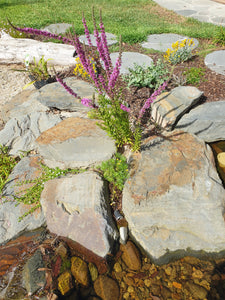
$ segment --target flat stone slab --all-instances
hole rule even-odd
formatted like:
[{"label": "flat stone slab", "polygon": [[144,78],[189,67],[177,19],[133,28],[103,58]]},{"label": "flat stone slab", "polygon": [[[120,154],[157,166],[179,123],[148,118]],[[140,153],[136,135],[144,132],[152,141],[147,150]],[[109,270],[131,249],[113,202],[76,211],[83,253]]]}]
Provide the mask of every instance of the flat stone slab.
[{"label": "flat stone slab", "polygon": [[[184,40],[185,39],[190,39],[189,37],[171,33],[167,34],[166,33],[164,34],[153,34],[148,36],[147,38],[147,42],[145,42],[141,43],[142,47],[145,48],[152,49],[164,52],[169,48],[172,49],[172,44],[178,41],[180,42]],[[195,44],[191,46],[193,50],[194,49],[198,46],[199,43],[197,39],[193,38],[194,43]]]},{"label": "flat stone slab", "polygon": [[[150,66],[153,62],[153,61],[149,56],[135,52],[123,52],[122,55],[122,63],[120,71],[120,74],[128,74],[129,72],[129,68],[133,69],[135,64],[142,66]],[[115,66],[117,58],[118,58],[119,54],[119,52],[113,52],[115,53],[111,53],[110,56],[112,61],[112,65]]]},{"label": "flat stone slab", "polygon": [[207,55],[206,56],[204,61],[206,66],[213,71],[219,74],[224,75],[225,75],[225,50],[218,50],[220,51],[215,51]]},{"label": "flat stone slab", "polygon": [[69,45],[50,42],[42,42],[31,39],[27,39],[13,38],[7,34],[2,34],[0,40],[0,63],[24,63],[27,56],[29,61],[29,62],[33,62],[34,56],[37,62],[43,55],[45,60],[50,59],[48,62],[48,65],[55,65],[59,66],[64,65],[70,66],[76,64],[75,60],[73,56],[74,50],[75,50],[73,46]]},{"label": "flat stone slab", "polygon": [[[41,103],[41,104],[50,108],[56,108],[60,110],[75,111],[89,111],[90,109],[82,104],[80,99],[75,97],[68,93],[60,83],[56,82],[54,83],[48,84],[43,87],[34,95],[35,99]],[[94,93],[96,94],[95,88],[90,84],[82,80],[79,80],[74,77],[68,77],[64,81],[81,99],[84,98],[92,99]]]},{"label": "flat stone slab", "polygon": [[[107,44],[108,46],[118,43],[117,38],[114,34],[110,33],[107,33],[106,31]],[[81,35],[79,38],[80,42],[86,44],[84,45],[89,45],[88,42],[88,41],[85,35]],[[90,34],[91,41],[93,45],[93,46],[97,46],[96,40],[94,36],[94,34]]]},{"label": "flat stone slab", "polygon": [[203,93],[195,87],[187,86],[181,86],[174,88],[171,92],[167,92],[163,93],[157,97],[154,101],[151,106],[152,110],[152,117],[161,127],[165,127],[172,128],[174,124],[178,121],[187,110],[198,102]]},{"label": "flat stone slab", "polygon": [[0,131],[0,144],[10,147],[10,155],[20,155],[22,151],[28,151],[33,150],[35,146],[34,143],[35,139],[39,137],[42,132],[52,127],[61,121],[61,119],[59,115],[43,112],[34,112],[27,115],[20,115],[17,117],[10,119],[6,124],[3,130]]},{"label": "flat stone slab", "polygon": [[153,1],[159,4],[159,5],[175,12],[180,15],[191,17],[196,19],[202,22],[206,22],[213,23],[213,24],[225,26],[225,21],[224,17],[225,13],[225,5],[221,4],[224,0],[218,0],[218,2],[222,2],[221,3],[217,3],[211,0],[201,0],[197,1],[189,0],[191,1],[183,0],[173,0],[169,1],[165,0],[155,0]]},{"label": "flat stone slab", "polygon": [[175,128],[197,135],[201,139],[208,143],[217,141],[221,140],[225,140],[225,101],[218,101],[214,102],[205,103],[193,109],[188,113],[183,116],[176,125]]},{"label": "flat stone slab", "polygon": [[156,138],[148,141],[143,145],[141,153],[132,155],[130,161],[130,176],[126,182],[123,191],[122,208],[129,225],[129,231],[136,241],[152,258],[156,263],[168,263],[170,259],[188,255],[201,255],[201,251],[217,254],[225,250],[225,226],[223,217],[225,198],[225,192],[215,167],[214,158],[210,146],[206,145],[203,141],[192,135],[181,131],[174,131],[163,138]]},{"label": "flat stone slab", "polygon": [[54,24],[51,24],[42,29],[44,30],[54,34],[58,34],[65,33],[68,29],[72,27],[72,25],[67,23],[58,23]]},{"label": "flat stone slab", "polygon": [[42,208],[46,217],[47,226],[50,231],[58,235],[72,239],[99,256],[104,257],[112,251],[113,245],[118,236],[118,232],[111,216],[107,188],[104,182],[98,174],[90,171],[79,174],[65,177],[66,178],[54,179],[47,182],[41,195],[41,202]]},{"label": "flat stone slab", "polygon": [[36,141],[36,146],[41,156],[43,156],[45,164],[53,168],[58,167],[62,169],[69,168],[86,167],[98,164],[105,160],[109,160],[116,151],[115,143],[114,140],[109,137],[106,132],[96,125],[96,120],[85,119],[81,118],[67,118],[52,128],[42,133]]}]

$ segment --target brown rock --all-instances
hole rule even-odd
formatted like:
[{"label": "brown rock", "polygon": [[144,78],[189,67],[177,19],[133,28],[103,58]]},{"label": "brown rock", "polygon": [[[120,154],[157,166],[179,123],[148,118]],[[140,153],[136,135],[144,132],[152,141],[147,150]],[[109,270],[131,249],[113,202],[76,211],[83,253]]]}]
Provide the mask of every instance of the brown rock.
[{"label": "brown rock", "polygon": [[187,283],[185,287],[189,290],[191,294],[194,299],[205,299],[207,296],[208,291],[203,287],[191,282],[187,282]]},{"label": "brown rock", "polygon": [[118,285],[116,281],[109,277],[104,275],[100,275],[94,284],[94,288],[97,295],[103,299],[101,300],[115,300],[119,299],[119,289]]},{"label": "brown rock", "polygon": [[81,258],[77,257],[72,257],[71,260],[71,270],[72,274],[78,282],[84,286],[88,286],[89,284],[89,273],[87,263],[82,260]]},{"label": "brown rock", "polygon": [[122,256],[122,258],[125,263],[129,269],[134,270],[140,270],[141,268],[141,263],[140,254],[138,250],[134,244],[130,241],[129,241],[124,245],[121,244],[120,248],[123,253]]}]

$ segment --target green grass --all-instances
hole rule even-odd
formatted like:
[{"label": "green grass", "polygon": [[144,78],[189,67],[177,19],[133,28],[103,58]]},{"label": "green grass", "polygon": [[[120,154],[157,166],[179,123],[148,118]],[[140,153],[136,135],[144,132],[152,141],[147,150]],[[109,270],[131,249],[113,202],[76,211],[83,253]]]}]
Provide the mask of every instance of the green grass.
[{"label": "green grass", "polygon": [[198,38],[212,38],[219,27],[214,25],[200,22],[194,19],[179,16],[172,12],[160,7],[154,2],[150,0],[60,0],[0,0],[0,27],[7,27],[5,21],[7,16],[11,20],[14,25],[25,27],[41,28],[49,24],[61,22],[70,23],[74,25],[77,34],[84,34],[82,22],[82,13],[83,11],[90,29],[93,30],[92,21],[92,16],[91,7],[94,6],[97,18],[99,9],[102,9],[103,22],[107,31],[122,37],[122,42],[133,43],[144,41],[148,34],[172,32]]}]

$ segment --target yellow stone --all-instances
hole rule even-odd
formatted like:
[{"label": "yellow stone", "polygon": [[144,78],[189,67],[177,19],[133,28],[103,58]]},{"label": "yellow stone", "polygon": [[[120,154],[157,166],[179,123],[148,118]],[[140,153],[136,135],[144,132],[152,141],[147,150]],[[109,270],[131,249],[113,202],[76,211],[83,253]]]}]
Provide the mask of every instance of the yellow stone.
[{"label": "yellow stone", "polygon": [[134,291],[134,287],[132,286],[128,286],[127,292],[128,290],[129,293],[133,293]]},{"label": "yellow stone", "polygon": [[64,295],[68,292],[73,288],[72,283],[72,277],[69,271],[66,271],[60,275],[58,279],[58,288],[62,295]]},{"label": "yellow stone", "polygon": [[118,272],[122,272],[122,268],[120,264],[121,263],[116,262],[114,265],[114,268],[115,272],[120,273]]},{"label": "yellow stone", "polygon": [[225,152],[222,152],[218,154],[217,157],[219,165],[221,168],[225,168]]},{"label": "yellow stone", "polygon": [[152,282],[148,279],[146,279],[145,278],[144,283],[146,287],[150,287],[151,283]]}]

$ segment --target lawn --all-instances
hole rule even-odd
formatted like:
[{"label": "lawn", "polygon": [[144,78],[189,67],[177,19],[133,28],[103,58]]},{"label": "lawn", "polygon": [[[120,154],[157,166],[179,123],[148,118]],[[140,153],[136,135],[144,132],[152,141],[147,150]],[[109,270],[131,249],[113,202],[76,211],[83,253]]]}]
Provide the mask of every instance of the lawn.
[{"label": "lawn", "polygon": [[8,17],[14,25],[25,27],[42,28],[47,25],[54,23],[63,22],[73,24],[77,34],[84,34],[83,26],[81,21],[83,12],[91,29],[92,24],[91,20],[92,16],[92,6],[94,6],[98,22],[98,10],[102,10],[103,21],[107,31],[122,36],[122,41],[130,44],[144,41],[149,34],[160,33],[166,33],[171,32],[198,38],[212,38],[219,27],[212,24],[203,23],[191,18],[186,18],[178,15],[159,6],[153,0],[63,0],[8,0],[0,0],[0,28],[8,27],[6,17]]}]

